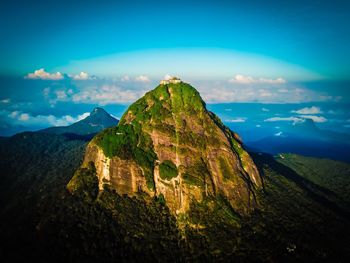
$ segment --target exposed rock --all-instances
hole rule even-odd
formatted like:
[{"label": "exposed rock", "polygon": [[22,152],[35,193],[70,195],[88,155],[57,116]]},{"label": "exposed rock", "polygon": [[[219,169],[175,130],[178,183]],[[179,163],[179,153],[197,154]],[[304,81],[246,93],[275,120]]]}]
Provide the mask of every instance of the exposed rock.
[{"label": "exposed rock", "polygon": [[99,181],[99,189],[103,191],[103,185],[108,184],[120,194],[134,195],[141,191],[145,192],[152,196],[163,195],[170,210],[175,214],[181,214],[189,210],[192,201],[202,202],[203,198],[217,196],[223,197],[228,200],[233,209],[242,214],[246,214],[256,206],[255,194],[256,189],[263,185],[256,167],[248,153],[244,150],[239,136],[224,126],[218,117],[206,109],[205,104],[196,90],[188,84],[178,81],[176,83],[168,82],[160,85],[130,106],[116,127],[108,129],[97,135],[88,145],[83,166],[91,161],[95,163],[96,171]]}]

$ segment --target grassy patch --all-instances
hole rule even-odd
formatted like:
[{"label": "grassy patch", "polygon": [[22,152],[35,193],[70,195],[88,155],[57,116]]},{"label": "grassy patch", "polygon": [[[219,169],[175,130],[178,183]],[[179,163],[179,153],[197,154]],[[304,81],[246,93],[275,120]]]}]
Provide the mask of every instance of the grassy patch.
[{"label": "grassy patch", "polygon": [[176,165],[172,162],[168,160],[165,160],[165,161],[161,163],[159,167],[160,176],[163,180],[164,179],[170,180],[178,175],[178,171]]},{"label": "grassy patch", "polygon": [[154,190],[154,181],[153,176],[154,162],[157,158],[157,157],[153,149],[153,143],[149,135],[143,132],[139,123],[133,120],[132,124],[120,124],[116,127],[104,130],[104,131],[95,137],[95,141],[103,150],[105,155],[110,158],[117,156],[122,159],[133,159],[142,169],[147,182],[147,185],[150,190]]},{"label": "grassy patch", "polygon": [[232,172],[228,164],[226,159],[219,157],[219,165],[223,175],[225,179],[231,179],[232,177]]}]

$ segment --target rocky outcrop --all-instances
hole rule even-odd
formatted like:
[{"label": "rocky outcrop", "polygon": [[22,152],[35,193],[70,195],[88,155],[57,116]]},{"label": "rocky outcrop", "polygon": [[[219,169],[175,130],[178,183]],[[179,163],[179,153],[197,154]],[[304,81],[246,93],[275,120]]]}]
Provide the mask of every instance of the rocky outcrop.
[{"label": "rocky outcrop", "polygon": [[163,196],[170,210],[175,214],[187,213],[192,202],[200,202],[206,198],[219,196],[225,198],[234,210],[242,214],[246,214],[256,206],[255,193],[262,183],[256,167],[248,153],[243,149],[240,137],[223,125],[219,118],[205,108],[205,104],[196,90],[188,84],[182,82],[161,84],[130,106],[116,127],[108,129],[96,136],[88,145],[83,166],[91,161],[95,163],[96,171],[99,181],[99,189],[103,191],[103,185],[107,184],[120,194],[135,195],[142,191],[151,196]]}]

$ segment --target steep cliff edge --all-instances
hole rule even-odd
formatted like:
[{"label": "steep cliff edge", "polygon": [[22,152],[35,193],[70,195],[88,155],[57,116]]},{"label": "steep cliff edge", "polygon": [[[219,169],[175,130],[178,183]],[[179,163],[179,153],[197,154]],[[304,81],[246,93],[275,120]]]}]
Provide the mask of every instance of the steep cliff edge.
[{"label": "steep cliff edge", "polygon": [[[95,164],[100,190],[104,190],[104,184],[108,185],[119,194],[135,195],[141,192],[164,199],[170,210],[175,214],[185,213],[190,209],[191,203],[200,202],[208,197],[224,198],[236,212],[244,215],[256,206],[255,194],[257,189],[262,185],[261,179],[254,163],[249,155],[243,148],[240,138],[223,124],[217,116],[206,109],[205,104],[196,90],[188,84],[178,81],[175,83],[165,82],[146,94],[128,108],[117,126],[105,130],[97,135],[88,145],[84,160],[83,167],[87,167],[91,161]],[[71,182],[68,188],[72,191],[77,187]]]}]

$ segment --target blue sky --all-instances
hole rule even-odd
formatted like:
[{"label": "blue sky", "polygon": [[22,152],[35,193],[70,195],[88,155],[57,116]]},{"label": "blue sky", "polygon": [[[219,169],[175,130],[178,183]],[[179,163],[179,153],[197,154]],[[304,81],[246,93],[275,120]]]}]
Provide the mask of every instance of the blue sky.
[{"label": "blue sky", "polygon": [[[253,1],[102,1],[36,1],[14,1],[1,2],[1,57],[6,58],[1,60],[1,71],[16,74],[29,72],[42,67],[51,70],[68,64],[72,61],[88,59],[115,54],[152,49],[195,48],[217,48],[269,57],[302,67],[326,77],[335,78],[348,78],[350,74],[350,53],[349,48],[350,32],[349,21],[350,5],[349,1]],[[81,71],[85,69],[75,69]]]},{"label": "blue sky", "polygon": [[[344,1],[196,1],[39,1],[23,1],[14,0],[0,2],[0,124],[3,130],[18,127],[30,128],[71,123],[98,104],[108,109],[118,117],[126,106],[152,88],[167,74],[177,75],[197,88],[208,103],[262,103],[266,104],[305,103],[310,107],[317,103],[349,105],[350,99],[349,85],[350,80],[350,1]],[[346,105],[342,112],[349,112]]]}]

